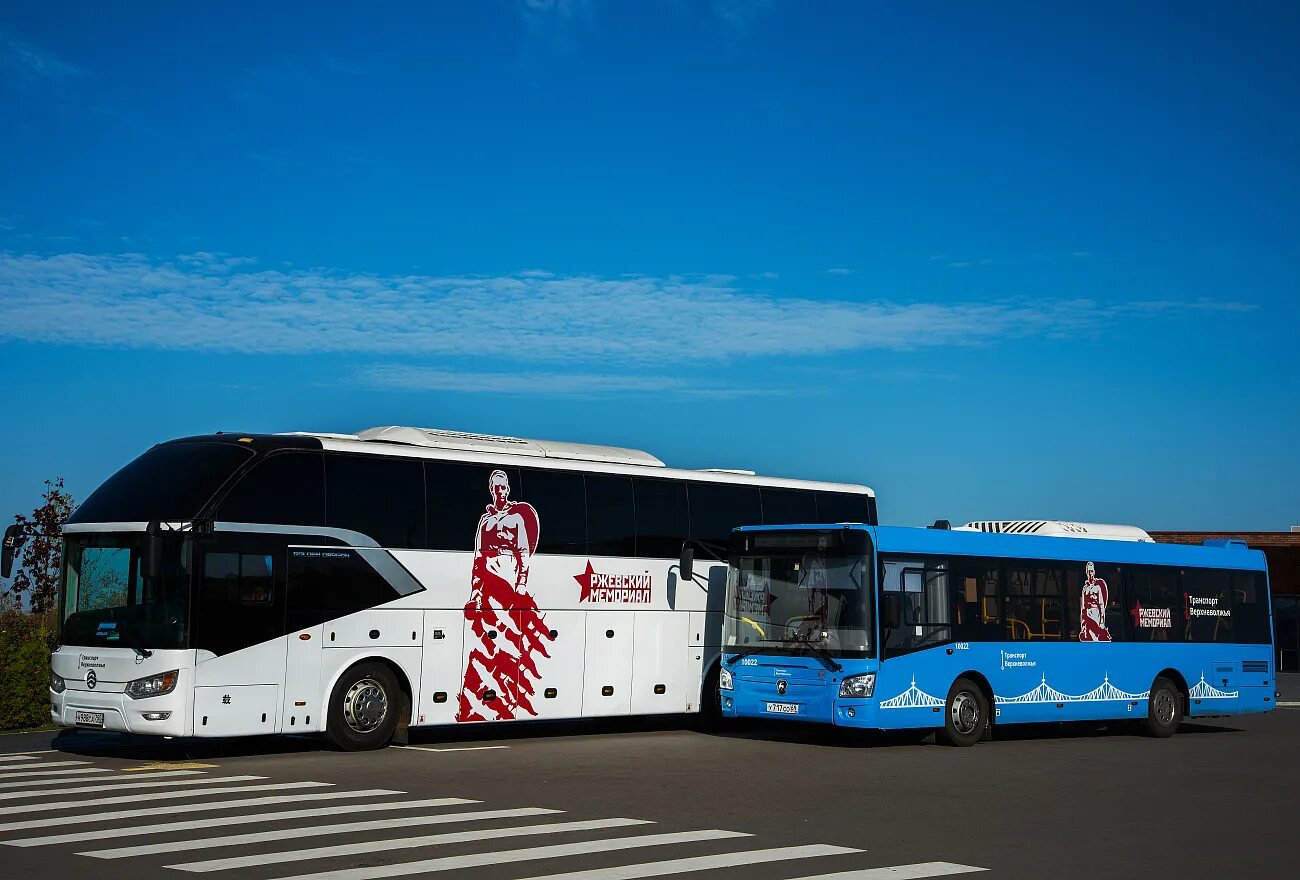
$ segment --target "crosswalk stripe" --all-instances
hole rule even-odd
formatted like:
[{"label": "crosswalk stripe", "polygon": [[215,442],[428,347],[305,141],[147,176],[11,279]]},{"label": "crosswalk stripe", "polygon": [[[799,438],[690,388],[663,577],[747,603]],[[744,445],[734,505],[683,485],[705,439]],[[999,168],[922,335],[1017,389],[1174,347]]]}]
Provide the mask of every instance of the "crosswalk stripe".
[{"label": "crosswalk stripe", "polygon": [[620,818],[609,818],[446,833],[406,838],[373,840],[356,843],[209,860],[167,866],[175,869],[193,872],[205,872],[387,851],[475,841],[615,828],[654,823],[648,820]]},{"label": "crosswalk stripe", "polygon": [[[404,794],[404,792],[382,789],[369,789],[357,791],[341,791],[312,794],[298,794],[249,798],[210,803],[175,805],[168,807],[168,814],[211,811],[295,802],[383,796]],[[129,810],[108,812],[96,812],[86,815],[77,815],[61,818],[57,821],[60,827],[72,824],[96,823],[136,817],[158,815],[154,807]],[[0,832],[22,830],[49,826],[51,819],[42,819],[0,824]]]},{"label": "crosswalk stripe", "polygon": [[102,767],[87,767],[86,770],[53,770],[48,772],[52,775],[56,773],[68,773],[68,776],[60,776],[53,779],[48,776],[43,779],[21,779],[5,781],[0,781],[0,789],[21,788],[28,785],[67,785],[71,783],[92,783],[101,779],[106,782],[113,777],[107,776],[101,776],[100,773],[108,773],[113,772]]},{"label": "crosswalk stripe", "polygon": [[[73,832],[1,841],[3,845],[25,847],[82,842],[152,834],[160,834],[245,824],[259,824],[274,821],[358,813],[460,805],[480,802],[459,798],[434,798],[411,801],[362,804],[343,804],[324,807],[230,816],[212,817],[200,820],[161,823],[77,832]],[[282,833],[297,833],[298,829],[287,829]]]},{"label": "crosswalk stripe", "polygon": [[[222,777],[209,777],[198,779],[159,779],[155,777],[170,777],[180,774],[171,772],[137,774],[132,777],[120,777],[108,779],[95,778],[77,781],[94,782],[98,784],[67,788],[62,788],[52,792],[47,789],[29,789],[11,792],[0,792],[0,800],[8,800],[35,797],[45,797],[119,790],[125,790],[123,786],[128,786],[130,790],[185,785],[202,785],[266,779],[268,777],[251,775],[241,775]],[[69,780],[58,780],[63,783]]]},{"label": "crosswalk stripe", "polygon": [[943,862],[921,863],[846,871],[827,874],[817,874],[801,878],[797,880],[921,880],[927,878],[985,871],[990,870],[986,868]]},{"label": "crosswalk stripe", "polygon": [[322,825],[267,832],[258,832],[212,838],[198,838],[77,853],[78,855],[109,859],[174,852],[185,852],[198,849],[252,844],[279,841],[289,834],[295,839],[318,836],[376,830],[386,831],[401,828],[511,818],[531,817],[561,813],[560,809],[526,808],[474,811],[415,816],[391,817],[380,820]]},{"label": "crosswalk stripe", "polygon": [[8,762],[34,760],[39,760],[33,755],[0,755],[0,762]]},{"label": "crosswalk stripe", "polygon": [[[44,762],[39,764],[40,768],[65,767],[83,765],[89,764],[89,761],[73,760],[75,761],[62,761]],[[17,764],[13,765],[0,766],[0,774],[8,774],[12,772],[21,772],[29,769],[34,765],[26,764]]]},{"label": "crosswalk stripe", "polygon": [[[155,792],[63,801],[57,801],[0,807],[0,816],[82,808],[149,801],[199,797],[215,797],[229,794],[300,789],[332,786],[334,783],[307,781],[283,783],[265,783],[190,790]],[[172,810],[177,808],[169,804],[165,809]],[[219,806],[214,804],[208,808],[215,809]]]},{"label": "crosswalk stripe", "polygon": [[44,777],[101,773],[113,772],[107,768],[99,768],[89,767],[73,769],[59,769],[51,770],[45,769],[39,770],[25,769],[31,765],[23,765],[22,767],[4,768],[4,769],[18,771],[0,774],[0,783],[6,783],[19,777]]},{"label": "crosswalk stripe", "polygon": [[445,857],[393,864],[346,869],[301,875],[276,880],[364,880],[461,869],[475,867],[638,848],[751,836],[747,833],[714,829],[584,841],[570,844],[564,844]]},{"label": "crosswalk stripe", "polygon": [[857,853],[863,850],[824,844],[816,844],[735,852],[646,863],[574,871],[534,876],[523,880],[629,880],[763,863]]}]

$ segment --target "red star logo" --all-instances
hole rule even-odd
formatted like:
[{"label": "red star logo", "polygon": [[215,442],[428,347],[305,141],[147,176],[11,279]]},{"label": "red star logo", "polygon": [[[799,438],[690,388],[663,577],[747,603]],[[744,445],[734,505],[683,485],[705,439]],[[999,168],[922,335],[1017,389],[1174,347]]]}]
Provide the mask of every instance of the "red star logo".
[{"label": "red star logo", "polygon": [[1130,613],[1133,619],[1133,625],[1135,629],[1139,628],[1140,614],[1142,607],[1139,600],[1135,600],[1134,606]]},{"label": "red star logo", "polygon": [[589,601],[591,593],[591,585],[594,573],[594,569],[589,559],[586,565],[585,571],[581,574],[573,576],[575,580],[581,585],[580,601]]}]

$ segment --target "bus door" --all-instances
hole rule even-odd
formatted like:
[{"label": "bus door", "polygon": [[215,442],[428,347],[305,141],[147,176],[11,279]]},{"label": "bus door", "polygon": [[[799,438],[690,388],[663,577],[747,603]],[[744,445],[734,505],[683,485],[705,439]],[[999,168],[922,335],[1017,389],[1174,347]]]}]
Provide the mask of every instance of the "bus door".
[{"label": "bus door", "polygon": [[323,700],[320,692],[323,639],[323,626],[315,612],[312,581],[320,564],[320,548],[290,546],[287,553],[287,604],[284,676],[284,694],[281,710],[281,730],[287,732],[306,727],[313,729],[323,726],[324,719],[311,717],[323,710]]}]

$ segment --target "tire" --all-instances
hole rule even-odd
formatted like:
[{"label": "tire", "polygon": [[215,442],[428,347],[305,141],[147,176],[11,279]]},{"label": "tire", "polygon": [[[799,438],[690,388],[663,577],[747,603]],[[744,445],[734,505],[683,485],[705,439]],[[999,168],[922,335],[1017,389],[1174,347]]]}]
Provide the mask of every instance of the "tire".
[{"label": "tire", "polygon": [[401,713],[403,694],[396,677],[389,667],[381,663],[372,661],[359,663],[348,669],[340,678],[333,689],[327,711],[326,735],[338,748],[347,751],[373,750],[385,747],[392,738]]},{"label": "tire", "polygon": [[1142,730],[1146,735],[1156,738],[1167,738],[1172,736],[1177,730],[1182,718],[1183,712],[1181,692],[1173,682],[1164,677],[1158,677],[1152,685],[1148,702],[1148,717],[1142,724]]},{"label": "tire", "polygon": [[696,718],[696,728],[702,731],[710,731],[717,730],[721,725],[722,718],[721,709],[721,693],[719,689],[719,675],[721,659],[710,668],[704,680],[700,696],[701,703]]},{"label": "tire", "polygon": [[983,691],[972,679],[960,678],[955,681],[950,690],[944,708],[944,726],[935,733],[938,743],[955,747],[970,747],[980,741],[989,723],[989,703]]}]

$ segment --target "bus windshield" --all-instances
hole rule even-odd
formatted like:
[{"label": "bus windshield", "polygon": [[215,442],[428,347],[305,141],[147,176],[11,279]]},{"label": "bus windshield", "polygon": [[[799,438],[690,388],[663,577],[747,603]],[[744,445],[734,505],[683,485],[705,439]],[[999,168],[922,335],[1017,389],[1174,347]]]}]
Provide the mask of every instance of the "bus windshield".
[{"label": "bus windshield", "polygon": [[749,532],[738,534],[733,547],[725,607],[723,637],[724,652],[753,651],[790,654],[805,653],[812,647],[838,657],[865,656],[871,650],[869,617],[872,580],[868,563],[868,537],[865,531],[837,529],[833,531]]},{"label": "bus windshield", "polygon": [[165,536],[161,577],[146,580],[140,571],[144,534],[123,532],[98,534],[71,534],[65,540],[64,584],[60,599],[62,616],[61,645],[158,649],[177,649],[186,647],[190,579],[187,567],[189,538],[176,535]]}]

